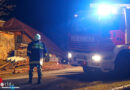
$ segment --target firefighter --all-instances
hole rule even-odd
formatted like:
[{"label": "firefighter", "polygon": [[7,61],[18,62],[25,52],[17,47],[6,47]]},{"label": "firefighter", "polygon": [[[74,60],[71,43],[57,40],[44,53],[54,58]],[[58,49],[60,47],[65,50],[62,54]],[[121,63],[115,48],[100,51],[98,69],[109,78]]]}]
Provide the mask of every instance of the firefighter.
[{"label": "firefighter", "polygon": [[46,54],[47,54],[47,50],[46,49],[45,44],[40,41],[41,39],[41,38],[40,34],[36,34],[34,38],[34,39],[35,40],[30,43],[29,44],[27,50],[27,55],[28,55],[30,60],[29,61],[29,67],[30,65],[29,74],[29,79],[28,83],[32,83],[33,71],[34,67],[37,67],[38,79],[37,83],[40,84],[41,82],[42,76],[42,72],[43,58],[45,58]]}]

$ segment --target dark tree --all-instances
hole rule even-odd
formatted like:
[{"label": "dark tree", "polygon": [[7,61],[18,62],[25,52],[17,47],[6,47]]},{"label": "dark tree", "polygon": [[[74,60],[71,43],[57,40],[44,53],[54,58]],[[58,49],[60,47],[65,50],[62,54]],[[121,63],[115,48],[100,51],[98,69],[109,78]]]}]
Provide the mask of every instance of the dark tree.
[{"label": "dark tree", "polygon": [[13,0],[0,0],[0,19],[5,20],[9,19],[12,15],[13,9],[14,11],[15,5],[13,4]]}]

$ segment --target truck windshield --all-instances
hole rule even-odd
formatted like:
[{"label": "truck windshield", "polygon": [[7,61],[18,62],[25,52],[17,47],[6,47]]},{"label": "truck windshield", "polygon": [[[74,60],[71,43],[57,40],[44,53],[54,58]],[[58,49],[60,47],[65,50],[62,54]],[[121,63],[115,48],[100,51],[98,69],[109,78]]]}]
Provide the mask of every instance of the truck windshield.
[{"label": "truck windshield", "polygon": [[71,50],[76,51],[91,52],[97,50],[99,50],[100,47],[100,50],[104,49],[109,50],[107,49],[111,50],[114,45],[117,44],[123,44],[124,42],[124,23],[123,18],[121,19],[118,19],[122,17],[122,16],[123,15],[119,15],[118,18],[114,17],[113,16],[113,21],[108,21],[110,20],[105,21],[101,21],[99,24],[99,21],[87,19],[88,20],[80,20],[78,19],[76,23],[76,20],[72,26],[69,36],[69,45]]}]

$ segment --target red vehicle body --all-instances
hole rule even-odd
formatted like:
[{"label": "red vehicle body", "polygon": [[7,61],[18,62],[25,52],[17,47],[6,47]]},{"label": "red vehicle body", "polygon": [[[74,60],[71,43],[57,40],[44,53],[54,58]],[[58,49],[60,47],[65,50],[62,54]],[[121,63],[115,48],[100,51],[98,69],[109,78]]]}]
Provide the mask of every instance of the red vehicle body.
[{"label": "red vehicle body", "polygon": [[[97,28],[98,31],[94,32],[90,32],[92,31],[90,27],[88,31],[89,32],[85,32],[79,33],[82,31],[83,31],[79,26],[80,32],[76,32],[76,29],[72,28],[72,30],[73,32],[69,34],[68,55],[69,63],[74,66],[82,66],[84,71],[85,72],[97,70],[97,69],[103,71],[103,72],[107,72],[117,70],[123,70],[129,67],[126,65],[128,67],[123,67],[123,64],[130,63],[128,60],[129,58],[130,60],[130,46],[129,42],[130,42],[128,38],[130,33],[129,33],[130,28],[125,26],[124,18],[122,14],[122,17],[120,17],[120,24],[118,29],[110,29],[106,31],[108,32],[104,32],[106,28]],[[77,24],[74,24],[73,26],[77,27]],[[130,12],[129,10],[126,12]],[[127,29],[127,31],[126,32],[126,27]],[[126,25],[128,26],[128,24]],[[94,28],[94,25],[93,26]]]}]

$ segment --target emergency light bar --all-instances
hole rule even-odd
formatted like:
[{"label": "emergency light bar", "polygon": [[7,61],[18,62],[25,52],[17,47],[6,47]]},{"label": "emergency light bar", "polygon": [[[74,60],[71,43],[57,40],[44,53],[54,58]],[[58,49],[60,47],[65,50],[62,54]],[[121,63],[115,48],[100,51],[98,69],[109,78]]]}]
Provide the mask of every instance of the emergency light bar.
[{"label": "emergency light bar", "polygon": [[[114,14],[115,14],[116,10],[121,9],[122,9],[123,13],[121,14],[124,14],[125,28],[125,44],[130,44],[130,22],[129,24],[130,16],[130,9],[129,11],[130,7],[130,4],[117,4],[103,3],[92,3],[91,5],[90,3],[90,8],[94,8],[97,9],[97,13],[99,16],[100,17],[105,16],[105,17],[109,15]],[[114,9],[114,13],[113,12]]]},{"label": "emergency light bar", "polygon": [[[108,4],[115,7],[116,7],[120,8],[118,7],[122,8],[120,7],[130,9],[130,4]],[[90,8],[98,7],[99,6],[103,4],[104,3],[99,4],[95,3],[91,3],[93,4],[90,4]],[[104,5],[106,5],[105,3]]]}]

